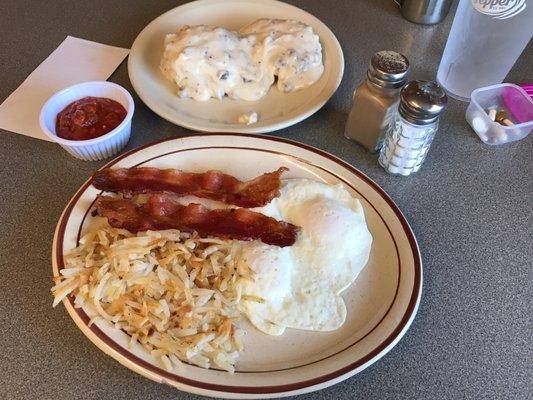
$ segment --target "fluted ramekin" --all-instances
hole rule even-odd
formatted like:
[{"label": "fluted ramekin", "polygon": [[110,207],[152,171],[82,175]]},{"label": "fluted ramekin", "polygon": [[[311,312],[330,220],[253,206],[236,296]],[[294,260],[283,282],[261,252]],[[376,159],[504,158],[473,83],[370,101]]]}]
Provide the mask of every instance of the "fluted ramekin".
[{"label": "fluted ramekin", "polygon": [[[134,102],[132,97],[126,89],[114,83],[106,81],[90,81],[71,86],[61,90],[48,99],[41,110],[40,117],[40,127],[49,138],[57,143],[73,156],[82,160],[93,161],[99,160],[113,156],[125,147],[129,139],[131,131],[131,122],[134,111]],[[58,137],[55,130],[57,114],[63,110],[68,104],[87,96],[110,98],[118,102],[126,109],[127,114],[123,121],[114,129],[106,134],[96,138],[87,140],[69,140]]]}]

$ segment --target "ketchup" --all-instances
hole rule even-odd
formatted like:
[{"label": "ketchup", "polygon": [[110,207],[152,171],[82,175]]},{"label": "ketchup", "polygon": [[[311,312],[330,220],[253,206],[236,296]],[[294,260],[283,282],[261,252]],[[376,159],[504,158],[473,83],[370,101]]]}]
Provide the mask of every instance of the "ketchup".
[{"label": "ketchup", "polygon": [[93,97],[85,97],[71,103],[67,107],[57,114],[56,121],[56,133],[58,137],[70,140],[86,140],[95,138],[103,135],[115,129],[124,119],[127,113],[126,109],[118,102],[109,98]]}]

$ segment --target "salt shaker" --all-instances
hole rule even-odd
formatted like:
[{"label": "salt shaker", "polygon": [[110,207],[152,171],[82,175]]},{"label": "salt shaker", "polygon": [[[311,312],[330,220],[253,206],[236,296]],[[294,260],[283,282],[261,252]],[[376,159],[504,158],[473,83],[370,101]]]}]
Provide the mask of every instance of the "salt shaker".
[{"label": "salt shaker", "polygon": [[391,174],[407,176],[419,170],[426,156],[432,141],[438,128],[439,117],[447,104],[447,97],[444,91],[437,83],[429,81],[412,81],[401,90],[399,108],[387,132],[379,157],[379,162],[382,167]]},{"label": "salt shaker", "polygon": [[353,104],[346,125],[344,135],[349,139],[354,140],[361,144],[371,152],[377,152],[380,148],[385,133],[398,104],[400,91],[405,84],[409,70],[409,63],[406,57],[399,53],[392,51],[380,51],[373,55],[367,73],[367,77],[356,89],[353,96]]}]

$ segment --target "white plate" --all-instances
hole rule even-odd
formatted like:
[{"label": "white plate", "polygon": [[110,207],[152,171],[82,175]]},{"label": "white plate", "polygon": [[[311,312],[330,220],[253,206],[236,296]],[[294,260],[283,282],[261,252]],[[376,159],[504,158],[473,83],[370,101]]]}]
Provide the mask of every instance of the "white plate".
[{"label": "white plate", "polygon": [[[344,66],[344,60],[341,48],[333,33],[319,20],[310,14],[294,6],[272,0],[199,0],[173,9],[155,19],[139,34],[132,46],[128,62],[129,77],[135,90],[144,103],[157,114],[171,122],[190,129],[211,132],[261,133],[282,129],[299,122],[313,114],[325,104],[333,94],[341,82]],[[239,101],[226,98],[222,100],[212,99],[206,102],[199,102],[189,99],[177,98],[175,85],[165,79],[158,67],[163,50],[163,42],[165,34],[175,32],[179,26],[202,24],[216,25],[231,29],[237,29],[259,18],[273,18],[294,19],[310,25],[319,36],[323,47],[324,72],[321,78],[313,85],[301,91],[290,93],[283,93],[272,87],[266,96],[255,102]],[[259,114],[259,121],[251,126],[237,123],[239,115],[255,111]]]},{"label": "white plate", "polygon": [[[64,305],[77,325],[93,343],[127,367],[149,378],[193,393],[230,398],[260,398],[284,396],[313,391],[331,385],[357,373],[376,361],[391,349],[405,333],[413,320],[420,300],[422,281],[421,259],[415,238],[407,222],[393,201],[371,180],[355,168],[330,154],[303,144],[279,138],[248,135],[205,134],[167,140],[133,150],[110,162],[107,166],[126,167],[141,165],[178,168],[193,171],[218,169],[242,179],[248,179],[283,166],[291,168],[286,177],[303,177],[331,183],[342,182],[354,195],[362,200],[368,226],[373,236],[373,244],[369,262],[352,286],[343,293],[348,309],[348,315],[345,323],[338,331],[322,333],[289,329],[280,337],[266,336],[249,325],[245,343],[245,349],[238,361],[235,374],[189,366],[176,373],[169,373],[141,347],[127,348],[129,337],[123,331],[117,330],[105,321],[98,321],[89,327],[88,323],[93,310],[87,308],[74,309],[72,298],[64,299]],[[55,233],[53,249],[53,269],[56,276],[63,265],[63,253],[75,247],[80,235],[92,222],[90,210],[98,191],[87,181],[77,192],[62,214]]]}]

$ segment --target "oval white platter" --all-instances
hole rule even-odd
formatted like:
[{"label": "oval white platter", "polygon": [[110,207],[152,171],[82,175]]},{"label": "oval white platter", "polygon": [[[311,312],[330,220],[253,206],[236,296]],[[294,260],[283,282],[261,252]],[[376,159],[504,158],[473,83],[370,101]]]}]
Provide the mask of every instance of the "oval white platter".
[{"label": "oval white platter", "polygon": [[[281,129],[299,122],[313,114],[327,102],[340,84],[344,69],[344,60],[341,48],[336,38],[329,28],[318,19],[305,11],[291,5],[273,0],[199,0],[175,8],[161,15],[146,26],[133,43],[128,60],[128,70],[130,79],[135,90],[144,103],[158,115],[175,124],[198,131],[211,132],[262,133]],[[178,98],[176,86],[165,79],[159,69],[159,64],[163,51],[163,42],[166,34],[175,32],[181,26],[202,24],[219,26],[236,30],[259,18],[294,19],[305,23],[312,27],[319,36],[323,49],[324,72],[319,81],[307,88],[293,93],[282,93],[273,86],[266,96],[256,102],[242,101],[225,98],[221,100],[214,99],[204,102]],[[257,123],[248,125],[238,123],[239,116],[254,111],[258,113],[259,119]]]},{"label": "oval white platter", "polygon": [[[347,321],[338,331],[324,333],[288,329],[283,336],[275,337],[267,336],[246,323],[245,349],[238,361],[235,374],[187,365],[180,371],[169,372],[142,347],[128,348],[129,336],[101,319],[89,326],[89,321],[94,311],[87,307],[76,309],[70,296],[64,300],[64,305],[76,324],[94,344],[125,366],[146,377],[197,394],[229,398],[262,398],[286,396],[318,390],[348,378],[374,363],[391,349],[407,331],[417,311],[422,289],[422,268],[420,255],[416,240],[405,218],[389,196],[375,183],[357,169],[334,156],[321,150],[294,141],[268,136],[225,134],[201,134],[165,140],[130,151],[110,162],[107,166],[119,167],[148,166],[198,171],[217,169],[245,180],[282,166],[290,167],[287,178],[308,178],[329,183],[342,182],[354,196],[361,199],[373,243],[369,261],[355,282],[343,294],[348,310]],[[69,202],[58,223],[53,244],[53,269],[55,276],[63,266],[63,254],[76,246],[79,238],[92,223],[91,206],[99,193],[88,180]]]}]

